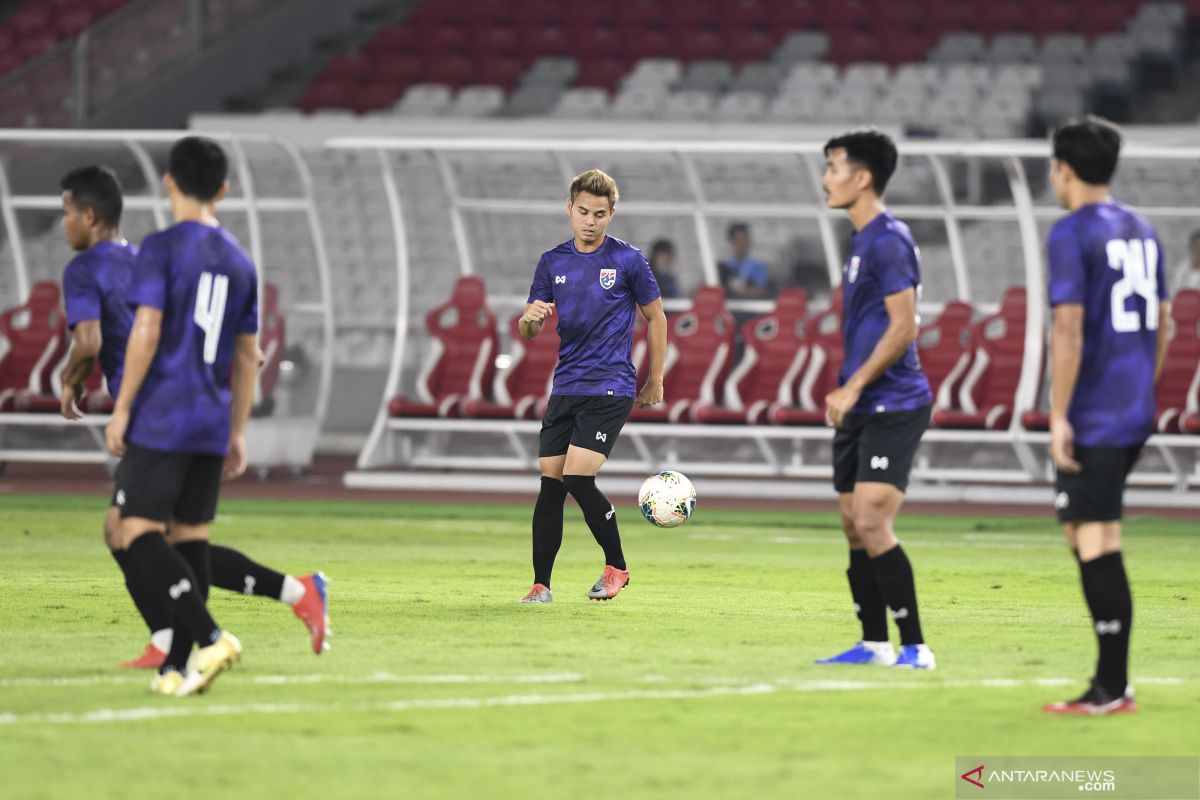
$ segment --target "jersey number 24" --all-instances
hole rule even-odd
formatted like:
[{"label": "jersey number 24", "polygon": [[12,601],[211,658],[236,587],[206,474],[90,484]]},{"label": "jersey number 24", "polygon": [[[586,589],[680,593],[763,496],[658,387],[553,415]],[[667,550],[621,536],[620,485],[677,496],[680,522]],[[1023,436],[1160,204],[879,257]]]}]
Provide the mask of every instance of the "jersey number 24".
[{"label": "jersey number 24", "polygon": [[[1114,331],[1122,333],[1144,330],[1157,330],[1159,322],[1157,268],[1159,256],[1157,242],[1152,239],[1114,240],[1109,241],[1106,246],[1109,267],[1122,273],[1122,277],[1113,285],[1111,296],[1111,321]],[[1146,307],[1144,324],[1136,308],[1132,310],[1126,308],[1126,300],[1135,296],[1144,298]]]},{"label": "jersey number 24", "polygon": [[203,359],[206,364],[215,364],[222,325],[224,319],[228,293],[229,279],[227,275],[206,272],[201,273],[197,291],[193,319],[204,333]]}]

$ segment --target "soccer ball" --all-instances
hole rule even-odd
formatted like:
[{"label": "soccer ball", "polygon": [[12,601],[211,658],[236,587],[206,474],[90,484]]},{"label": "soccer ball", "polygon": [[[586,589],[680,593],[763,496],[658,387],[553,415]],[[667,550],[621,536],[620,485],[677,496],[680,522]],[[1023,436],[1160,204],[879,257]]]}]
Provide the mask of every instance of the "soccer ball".
[{"label": "soccer ball", "polygon": [[666,470],[651,476],[645,480],[639,491],[638,499],[642,514],[648,521],[660,527],[669,528],[679,526],[688,520],[694,511],[697,501],[697,496],[691,481],[684,475],[676,471]]}]

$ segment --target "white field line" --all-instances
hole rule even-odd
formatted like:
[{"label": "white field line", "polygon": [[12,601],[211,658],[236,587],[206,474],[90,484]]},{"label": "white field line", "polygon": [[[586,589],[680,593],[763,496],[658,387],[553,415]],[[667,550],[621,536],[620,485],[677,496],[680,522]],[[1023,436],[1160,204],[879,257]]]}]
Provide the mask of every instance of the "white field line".
[{"label": "white field line", "polygon": [[[693,533],[689,538],[699,541],[744,543],[748,542],[787,545],[827,545],[844,544],[845,540],[842,536],[815,537],[779,535],[767,536],[740,536],[724,534]],[[934,541],[903,539],[903,545],[925,549],[962,549],[1045,550],[1055,547],[1058,543],[1049,541],[1041,544],[1009,542]]]},{"label": "white field line", "polygon": [[[587,677],[573,672],[515,675],[482,675],[450,674],[408,675],[380,672],[358,676],[312,674],[302,675],[261,675],[250,677],[249,682],[260,685],[274,685],[330,683],[355,685],[364,684],[488,684],[492,683],[545,684],[583,682]],[[110,676],[89,676],[58,678],[39,678],[35,677],[0,679],[0,689],[23,687],[72,687],[98,685],[124,685],[148,683],[148,672],[146,677],[134,675]]]},{"label": "white field line", "polygon": [[[77,712],[19,714],[0,712],[0,725],[68,725],[138,721],[179,717],[347,712],[403,712],[425,710],[481,709],[504,707],[587,704],[605,702],[676,700],[694,700],[787,693],[954,688],[1017,688],[1031,686],[1061,686],[1078,683],[1078,679],[1053,678],[1031,680],[1001,679],[899,682],[838,680],[783,680],[771,683],[756,683],[739,686],[718,686],[705,689],[651,690],[549,694],[530,694],[434,699],[420,699],[348,704],[315,703],[193,705],[190,701],[163,701],[175,704],[116,709],[99,709]],[[1179,679],[1156,679],[1174,685],[1185,683]]]}]

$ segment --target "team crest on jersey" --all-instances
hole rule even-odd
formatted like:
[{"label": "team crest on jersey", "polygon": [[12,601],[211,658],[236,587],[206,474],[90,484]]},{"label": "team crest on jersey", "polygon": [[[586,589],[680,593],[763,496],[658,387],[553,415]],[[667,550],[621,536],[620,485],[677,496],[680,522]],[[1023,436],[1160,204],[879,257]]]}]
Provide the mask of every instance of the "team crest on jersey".
[{"label": "team crest on jersey", "polygon": [[602,268],[600,271],[599,282],[603,289],[607,290],[612,288],[616,282],[617,273],[616,269],[608,268]]},{"label": "team crest on jersey", "polygon": [[860,266],[860,256],[853,256],[849,263],[847,271],[848,276],[847,278],[850,283],[854,283],[858,275]]}]

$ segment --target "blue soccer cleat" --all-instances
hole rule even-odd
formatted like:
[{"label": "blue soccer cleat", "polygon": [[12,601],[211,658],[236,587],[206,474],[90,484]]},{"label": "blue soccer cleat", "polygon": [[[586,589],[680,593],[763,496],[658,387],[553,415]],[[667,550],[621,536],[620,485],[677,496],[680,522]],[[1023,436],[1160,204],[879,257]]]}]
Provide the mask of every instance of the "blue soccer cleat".
[{"label": "blue soccer cleat", "polygon": [[900,668],[936,670],[936,659],[927,645],[923,644],[902,646],[898,657],[893,665]]},{"label": "blue soccer cleat", "polygon": [[868,642],[860,641],[852,648],[835,656],[815,660],[815,664],[859,664],[868,665],[872,664],[890,666],[896,662],[896,654],[890,642]]}]

